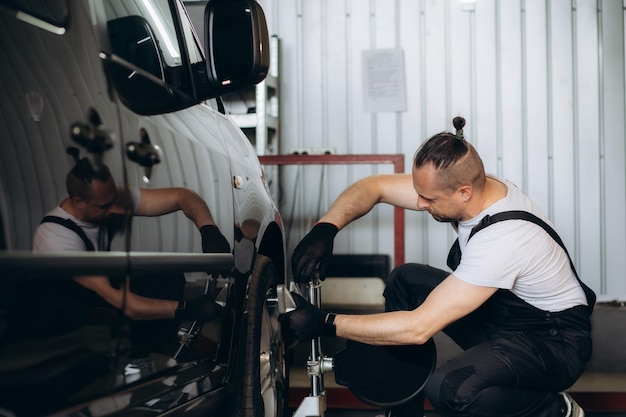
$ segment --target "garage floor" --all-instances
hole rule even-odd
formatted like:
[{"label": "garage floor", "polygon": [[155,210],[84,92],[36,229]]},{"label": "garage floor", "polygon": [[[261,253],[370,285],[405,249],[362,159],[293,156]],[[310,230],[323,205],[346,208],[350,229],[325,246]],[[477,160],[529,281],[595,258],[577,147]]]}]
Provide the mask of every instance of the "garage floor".
[{"label": "garage floor", "polygon": [[[325,417],[382,417],[383,415],[380,411],[364,410],[327,410]],[[626,417],[626,413],[614,414],[616,413],[586,413],[586,417]],[[440,417],[440,415],[436,413],[430,412],[426,412],[424,417]]]},{"label": "garage floor", "polygon": [[[581,405],[588,404],[589,408],[596,411],[586,411],[586,417],[626,417],[626,374],[621,373],[617,374],[585,374],[572,389],[579,398],[577,400]],[[331,372],[326,376],[325,381],[328,402],[325,417],[376,417],[383,416],[382,410],[374,409],[353,398],[346,388],[337,385]],[[309,381],[305,370],[296,368],[291,370],[290,376],[292,385],[289,403],[293,414],[303,398],[309,394]],[[424,417],[443,417],[432,411],[427,411]],[[597,410],[612,410],[602,412]]]},{"label": "garage floor", "polygon": [[[626,361],[624,355],[624,346],[626,346],[626,333],[623,326],[626,321],[626,307],[615,307],[608,305],[598,305],[594,314],[594,355],[586,371],[569,390],[576,396],[579,403],[587,409],[586,417],[626,417]],[[381,410],[375,410],[346,394],[347,388],[336,385],[332,371],[325,376],[325,385],[328,395],[328,403],[325,417],[376,417],[382,415]],[[290,386],[292,387],[289,405],[295,409],[303,397],[308,396],[310,383],[304,367],[293,366],[290,373]],[[439,333],[435,338],[437,344],[438,360],[443,362],[460,349],[444,335]],[[300,345],[294,349],[293,363],[306,364],[308,353],[308,346]],[[336,352],[344,343],[338,338],[323,339],[323,352]],[[438,414],[431,411],[425,413],[425,417],[442,417]]]}]

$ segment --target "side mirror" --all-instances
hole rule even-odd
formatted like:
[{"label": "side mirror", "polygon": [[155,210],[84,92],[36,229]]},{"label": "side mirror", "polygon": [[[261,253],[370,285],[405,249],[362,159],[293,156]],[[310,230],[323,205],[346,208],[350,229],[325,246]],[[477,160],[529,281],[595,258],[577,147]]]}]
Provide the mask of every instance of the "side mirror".
[{"label": "side mirror", "polygon": [[207,4],[205,10],[205,46],[208,58],[207,63],[207,74],[210,82],[222,95],[260,82],[267,76],[270,62],[269,39],[264,12],[258,3],[254,0],[210,0]]},{"label": "side mirror", "polygon": [[[205,100],[257,84],[265,78],[269,69],[269,38],[263,10],[255,0],[209,0],[205,9],[206,59],[204,58],[190,21],[181,3],[177,9],[164,9],[158,14],[117,16],[107,22],[110,51],[100,53],[111,86],[125,106],[136,113],[143,115],[160,114],[184,109]],[[146,5],[155,0],[145,0]]]}]

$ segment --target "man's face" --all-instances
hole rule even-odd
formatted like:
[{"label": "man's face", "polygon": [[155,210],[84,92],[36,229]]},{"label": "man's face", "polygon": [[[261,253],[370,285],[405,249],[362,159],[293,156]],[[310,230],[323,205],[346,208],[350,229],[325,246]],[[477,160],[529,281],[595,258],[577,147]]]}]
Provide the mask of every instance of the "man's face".
[{"label": "man's face", "polygon": [[85,200],[81,200],[81,210],[82,218],[81,220],[92,223],[99,223],[105,220],[110,213],[111,209],[114,205],[118,197],[118,193],[117,188],[113,180],[109,178],[109,181],[103,182],[96,180],[91,181],[92,198]]},{"label": "man's face", "polygon": [[461,191],[450,192],[437,186],[436,175],[436,171],[430,163],[418,169],[414,167],[412,172],[413,184],[415,190],[418,195],[418,199],[416,204],[418,209],[428,211],[434,219],[440,222],[450,222],[462,220],[465,207]]}]

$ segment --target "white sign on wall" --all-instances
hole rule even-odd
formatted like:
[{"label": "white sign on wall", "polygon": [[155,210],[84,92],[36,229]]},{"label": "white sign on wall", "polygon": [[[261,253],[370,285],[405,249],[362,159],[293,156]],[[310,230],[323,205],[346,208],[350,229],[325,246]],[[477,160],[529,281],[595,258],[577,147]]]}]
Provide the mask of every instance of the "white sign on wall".
[{"label": "white sign on wall", "polygon": [[367,50],[363,51],[363,84],[364,110],[367,112],[391,112],[406,111],[406,90],[404,64],[403,50],[398,48],[393,49],[383,49]]}]

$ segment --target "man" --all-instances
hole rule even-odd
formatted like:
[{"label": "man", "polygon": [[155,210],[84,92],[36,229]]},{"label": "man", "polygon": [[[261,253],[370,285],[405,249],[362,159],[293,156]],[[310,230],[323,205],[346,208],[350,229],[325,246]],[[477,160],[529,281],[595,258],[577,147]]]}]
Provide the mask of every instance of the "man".
[{"label": "man", "polygon": [[[206,202],[195,192],[186,188],[130,189],[128,193],[118,188],[106,166],[94,169],[88,158],[79,159],[76,148],[69,148],[68,152],[74,156],[75,164],[66,177],[67,196],[63,197],[58,206],[48,213],[36,230],[33,242],[33,252],[65,251],[108,250],[114,231],[104,228],[115,217],[122,218],[126,211],[137,216],[160,216],[180,210],[195,224],[201,233],[203,252],[230,252],[229,244],[216,226]],[[109,305],[123,312],[128,318],[136,320],[176,319],[208,319],[215,315],[216,308],[214,303],[208,303],[202,298],[189,301],[182,301],[184,277],[175,277],[163,285],[163,278],[149,281],[142,285],[149,296],[139,295],[119,282],[114,284],[108,276],[95,275],[73,277],[74,281],[83,288],[96,294]],[[152,285],[162,285],[160,290],[145,289]],[[152,293],[163,292],[163,298],[155,298]]]},{"label": "man", "polygon": [[[478,153],[463,137],[464,118],[454,118],[455,134],[445,132],[435,135],[422,145],[416,154],[411,175],[375,175],[357,182],[344,191],[293,252],[292,264],[295,281],[308,282],[317,268],[322,268],[332,252],[333,240],[337,232],[379,203],[386,203],[409,209],[426,211],[437,221],[450,223],[458,234],[458,245],[449,258],[453,273],[418,264],[404,264],[392,272],[385,293],[386,313],[366,315],[337,315],[319,310],[295,294],[298,309],[281,317],[300,341],[335,333],[340,337],[374,345],[424,344],[442,329],[465,351],[436,369],[427,382],[424,392],[437,411],[447,416],[542,417],[554,416],[581,417],[585,413],[569,395],[560,392],[571,386],[582,373],[591,355],[590,314],[596,295],[579,281],[566,252],[544,228],[533,221],[518,219],[489,223],[490,216],[503,212],[526,212],[548,222],[531,201],[511,183],[486,174]],[[392,416],[423,416],[423,396],[389,410]],[[486,226],[471,237],[472,228]]]}]

